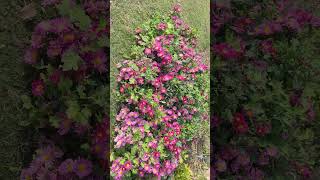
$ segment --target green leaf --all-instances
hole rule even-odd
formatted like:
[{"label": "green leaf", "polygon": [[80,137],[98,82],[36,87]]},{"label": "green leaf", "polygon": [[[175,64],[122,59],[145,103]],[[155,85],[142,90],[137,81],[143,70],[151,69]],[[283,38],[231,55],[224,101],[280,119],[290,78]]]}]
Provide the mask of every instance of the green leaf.
[{"label": "green leaf", "polygon": [[99,47],[109,47],[109,38],[105,36],[101,38],[99,38],[99,39],[97,43],[98,43]]},{"label": "green leaf", "polygon": [[67,106],[67,110],[66,111],[68,118],[76,120],[77,117],[80,111],[80,107],[78,103],[76,102],[78,101],[70,100],[66,102]]},{"label": "green leaf", "polygon": [[90,149],[90,147],[88,143],[85,143],[81,145],[80,148],[86,151],[89,151]]},{"label": "green leaf", "polygon": [[77,115],[77,119],[76,120],[82,124],[87,124],[89,119],[91,115],[91,113],[90,109],[89,109],[86,107],[82,109],[81,112],[80,111]]},{"label": "green leaf", "polygon": [[145,133],[146,132],[150,132],[150,128],[149,124],[144,124]]},{"label": "green leaf", "polygon": [[78,6],[74,6],[69,12],[70,19],[78,26],[79,26],[81,30],[85,30],[89,28],[90,26],[91,21],[89,17],[89,16],[86,15],[84,10],[80,7]]},{"label": "green leaf", "polygon": [[68,51],[65,53],[64,54],[62,58],[62,62],[64,63],[62,67],[64,71],[75,70],[77,70],[79,66],[80,62],[82,62],[82,60],[80,56],[74,52],[72,51]]},{"label": "green leaf", "polygon": [[22,120],[21,122],[20,120],[18,124],[21,126],[26,127],[30,125],[32,123],[30,121],[26,120]]},{"label": "green leaf", "polygon": [[130,78],[129,80],[129,84],[135,84],[136,82],[137,81],[133,78]]},{"label": "green leaf", "polygon": [[31,109],[33,106],[31,102],[31,101],[30,97],[26,95],[22,95],[21,98],[21,99],[23,103],[23,108],[27,109]]},{"label": "green leaf", "polygon": [[60,14],[64,16],[68,16],[74,24],[75,23],[78,27],[79,25],[80,29],[85,30],[89,28],[90,26],[91,21],[89,17],[90,16],[87,16],[84,10],[79,5],[75,4],[71,4],[69,0],[63,0],[61,4],[57,6],[57,8]]},{"label": "green leaf", "polygon": [[60,127],[59,126],[60,119],[58,117],[54,116],[50,116],[49,119],[49,121],[51,125],[52,126],[56,128]]},{"label": "green leaf", "polygon": [[66,92],[69,91],[72,86],[72,84],[73,84],[71,80],[67,78],[62,78],[59,83],[58,85],[58,89],[62,92]]},{"label": "green leaf", "polygon": [[70,10],[70,1],[68,0],[63,0],[57,7],[57,8],[59,12],[59,14],[64,16],[68,15],[68,14]]}]

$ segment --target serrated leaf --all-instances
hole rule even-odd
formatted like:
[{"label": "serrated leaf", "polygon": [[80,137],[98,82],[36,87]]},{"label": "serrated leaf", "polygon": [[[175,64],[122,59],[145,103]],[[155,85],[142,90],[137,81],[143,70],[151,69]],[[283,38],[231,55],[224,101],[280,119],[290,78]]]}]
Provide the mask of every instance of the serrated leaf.
[{"label": "serrated leaf", "polygon": [[31,101],[30,97],[26,95],[22,95],[21,98],[21,99],[23,103],[23,108],[27,109],[31,109],[33,106],[31,102]]},{"label": "serrated leaf", "polygon": [[58,85],[58,89],[62,92],[64,92],[69,91],[72,86],[72,84],[73,84],[71,80],[67,78],[62,78],[59,83]]},{"label": "serrated leaf", "polygon": [[89,28],[91,23],[89,16],[87,16],[85,12],[79,5],[75,4],[71,4],[69,0],[63,0],[57,7],[60,14],[64,16],[68,16],[74,24],[75,23],[78,27],[79,25],[80,29],[85,30]]},{"label": "serrated leaf", "polygon": [[67,109],[66,111],[68,118],[76,120],[77,117],[80,111],[80,107],[78,103],[76,101],[70,100],[71,101],[67,101],[66,106],[67,104]]},{"label": "serrated leaf", "polygon": [[30,121],[26,120],[22,120],[21,122],[20,120],[18,124],[21,126],[25,127],[30,125],[32,123]]},{"label": "serrated leaf", "polygon": [[88,143],[84,143],[86,144],[83,144],[79,147],[82,149],[86,151],[89,151],[90,149],[90,147]]},{"label": "serrated leaf", "polygon": [[79,26],[81,30],[85,30],[89,28],[91,23],[91,21],[89,17],[89,16],[86,15],[84,10],[80,7],[78,6],[74,6],[74,7],[70,9],[69,14],[70,18],[72,21],[73,22],[78,26]]},{"label": "serrated leaf", "polygon": [[60,127],[59,126],[60,119],[58,117],[54,116],[50,116],[49,119],[49,121],[51,125],[52,126],[56,128]]},{"label": "serrated leaf", "polygon": [[64,71],[75,70],[77,70],[81,61],[82,61],[81,57],[79,55],[72,51],[67,51],[63,56],[61,61],[63,62],[63,66],[62,67]]},{"label": "serrated leaf", "polygon": [[105,36],[101,38],[99,38],[99,39],[97,43],[98,43],[99,47],[109,47],[109,38]]}]

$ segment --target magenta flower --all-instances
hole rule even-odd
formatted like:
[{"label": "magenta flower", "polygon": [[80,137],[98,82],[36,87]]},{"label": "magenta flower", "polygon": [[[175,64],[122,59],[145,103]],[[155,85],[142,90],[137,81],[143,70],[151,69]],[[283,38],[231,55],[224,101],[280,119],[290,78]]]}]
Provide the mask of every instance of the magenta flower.
[{"label": "magenta flower", "polygon": [[131,161],[126,161],[124,164],[124,166],[127,171],[131,169],[132,168],[132,164]]},{"label": "magenta flower", "polygon": [[41,4],[43,5],[41,6],[50,6],[58,4],[61,0],[43,0]]},{"label": "magenta flower", "polygon": [[73,172],[74,168],[74,161],[71,159],[66,159],[66,160],[62,162],[58,168],[58,170],[59,174],[64,175],[68,174]]},{"label": "magenta flower", "polygon": [[54,70],[54,71],[49,77],[49,79],[52,83],[56,85],[59,84],[62,73],[62,71],[58,69]]},{"label": "magenta flower", "polygon": [[33,48],[29,48],[29,50],[28,48],[24,56],[24,62],[28,64],[32,65],[36,64],[38,57],[38,50]]},{"label": "magenta flower", "polygon": [[101,51],[96,52],[93,56],[91,60],[91,64],[92,63],[94,68],[96,69],[101,73],[103,73],[107,71],[106,62],[107,61],[105,53],[101,50]]},{"label": "magenta flower", "polygon": [[31,39],[31,47],[34,48],[39,48],[43,46],[43,35],[39,33],[33,33]]},{"label": "magenta flower", "polygon": [[144,51],[145,55],[151,55],[152,54],[152,50],[150,48],[146,48]]},{"label": "magenta flower", "polygon": [[264,40],[266,41],[262,41],[261,44],[262,51],[265,53],[270,54],[273,56],[277,55],[276,54],[276,51],[274,47],[273,46],[273,42],[270,40]]},{"label": "magenta flower", "polygon": [[32,94],[35,96],[42,96],[44,94],[45,86],[44,81],[41,79],[37,80],[34,80],[32,83]]},{"label": "magenta flower", "polygon": [[91,174],[92,170],[92,165],[91,161],[84,159],[79,159],[75,161],[74,170],[74,171],[76,174],[77,175],[81,178],[85,177]]},{"label": "magenta flower", "polygon": [[275,33],[281,32],[282,30],[282,28],[280,24],[276,22],[267,22],[265,23],[264,23],[259,26],[255,29],[255,34],[258,35],[271,35]]},{"label": "magenta flower", "polygon": [[51,20],[50,19],[51,29],[50,27],[50,32],[59,34],[60,33],[67,31],[71,29],[72,25],[69,20],[70,19],[64,18],[56,18]]},{"label": "magenta flower", "polygon": [[244,18],[243,17],[236,19],[236,20],[233,24],[232,29],[238,33],[241,34],[246,32],[247,31],[247,27],[252,23],[252,20],[248,18]]},{"label": "magenta flower", "polygon": [[50,41],[49,44],[47,51],[47,53],[48,57],[53,58],[57,56],[60,56],[62,53],[62,47],[59,41]]},{"label": "magenta flower", "polygon": [[215,164],[215,169],[220,172],[223,172],[227,170],[227,165],[225,161],[221,159],[218,159]]},{"label": "magenta flower", "polygon": [[236,59],[240,57],[241,55],[241,53],[237,51],[228,44],[226,43],[219,43],[221,44],[217,44],[213,46],[213,50],[216,54],[221,56],[226,59]]},{"label": "magenta flower", "polygon": [[173,7],[173,12],[178,13],[180,13],[182,10],[182,8],[180,4],[175,4]]},{"label": "magenta flower", "polygon": [[59,125],[58,129],[59,128],[58,132],[60,135],[64,135],[68,133],[72,125],[72,121],[64,114],[60,115],[60,117],[61,119]]},{"label": "magenta flower", "polygon": [[162,22],[158,24],[157,27],[158,30],[165,30],[167,28],[167,24]]},{"label": "magenta flower", "polygon": [[266,150],[267,155],[271,157],[276,157],[278,154],[278,149],[277,148],[272,146],[273,147],[268,147]]},{"label": "magenta flower", "polygon": [[161,77],[161,80],[164,82],[172,80],[174,77],[174,75],[170,73],[168,74],[167,74]]},{"label": "magenta flower", "polygon": [[22,169],[20,177],[20,180],[33,180],[34,179],[34,175],[30,169],[28,168],[26,169]]}]

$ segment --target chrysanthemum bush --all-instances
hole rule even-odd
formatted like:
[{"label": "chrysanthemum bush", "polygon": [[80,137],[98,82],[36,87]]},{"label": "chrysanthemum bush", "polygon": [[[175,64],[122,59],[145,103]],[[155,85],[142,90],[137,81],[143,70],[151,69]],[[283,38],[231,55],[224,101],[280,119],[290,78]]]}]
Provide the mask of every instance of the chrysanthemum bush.
[{"label": "chrysanthemum bush", "polygon": [[180,14],[181,9],[180,5],[175,5],[170,15],[156,15],[135,31],[136,43],[126,55],[126,60],[118,64],[119,73],[117,78],[118,86],[117,98],[118,102],[118,113],[112,123],[112,130],[111,174],[116,179],[147,177],[167,177],[172,175],[177,167],[187,159],[188,155],[187,145],[193,138],[198,129],[200,123],[208,123],[208,90],[209,79],[206,66],[201,55],[196,50],[197,43],[195,30],[191,28],[181,19]]},{"label": "chrysanthemum bush", "polygon": [[299,8],[297,1],[233,1],[228,5],[213,3],[211,9],[212,15],[212,46],[213,58],[211,71],[213,72],[212,113],[211,126],[214,133],[212,147],[213,153],[212,172],[216,179],[306,179],[313,177],[319,180],[319,169],[320,151],[319,140],[319,78],[319,53],[320,19],[307,10]]},{"label": "chrysanthemum bush", "polygon": [[21,179],[26,180],[37,179],[41,180],[46,179],[54,180],[67,179],[102,179],[108,168],[108,139],[109,121],[108,117],[109,99],[109,85],[107,56],[108,30],[108,17],[109,5],[107,1],[99,0],[79,2],[70,0],[52,1],[45,0],[42,4],[48,9],[53,9],[58,15],[48,20],[44,20],[35,26],[30,46],[26,51],[24,59],[28,77],[34,78],[30,84],[31,96],[22,96],[23,106],[27,113],[25,120],[20,124],[30,129],[39,131],[42,136],[39,142],[39,146],[34,155],[32,162],[21,171]]}]

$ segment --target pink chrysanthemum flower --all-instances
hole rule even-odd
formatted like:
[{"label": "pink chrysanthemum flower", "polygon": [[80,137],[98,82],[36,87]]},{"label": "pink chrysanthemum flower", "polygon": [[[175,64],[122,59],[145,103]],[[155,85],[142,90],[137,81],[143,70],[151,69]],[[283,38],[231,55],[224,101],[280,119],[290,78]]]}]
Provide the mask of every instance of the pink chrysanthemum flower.
[{"label": "pink chrysanthemum flower", "polygon": [[92,165],[91,161],[84,159],[79,159],[75,161],[74,170],[75,173],[81,178],[85,177],[91,174],[92,170]]},{"label": "pink chrysanthemum flower", "polygon": [[62,47],[59,41],[50,41],[49,44],[47,51],[47,53],[48,57],[53,58],[62,54]]},{"label": "pink chrysanthemum flower", "polygon": [[27,169],[22,169],[20,177],[20,180],[33,180],[34,179],[34,175],[30,169],[29,168]]},{"label": "pink chrysanthemum flower", "polygon": [[28,48],[24,56],[24,62],[28,64],[32,64],[30,65],[36,64],[38,57],[38,50],[33,48],[29,48],[29,50]]},{"label": "pink chrysanthemum flower", "polygon": [[72,121],[65,115],[67,114],[61,114],[60,116],[61,120],[60,121],[58,133],[61,135],[64,135],[68,133],[72,125]]},{"label": "pink chrysanthemum flower", "polygon": [[49,76],[49,79],[52,83],[56,85],[59,84],[61,78],[62,72],[61,70],[57,69]]},{"label": "pink chrysanthemum flower", "polygon": [[103,73],[107,71],[106,62],[106,57],[105,53],[101,50],[101,51],[96,52],[93,56],[91,60],[91,62],[94,68],[98,70],[101,73]]},{"label": "pink chrysanthemum flower", "polygon": [[70,19],[64,18],[58,18],[50,20],[51,28],[50,27],[50,32],[57,33],[57,34],[60,33],[70,30],[72,26],[69,20]]},{"label": "pink chrysanthemum flower", "polygon": [[158,30],[165,30],[167,28],[167,24],[162,22],[158,24],[157,27]]},{"label": "pink chrysanthemum flower", "polygon": [[182,8],[180,4],[177,4],[173,6],[173,11],[176,13],[180,13],[182,10]]},{"label": "pink chrysanthemum flower", "polygon": [[32,83],[32,94],[35,96],[42,96],[44,93],[45,88],[44,81],[41,79],[37,80],[34,80]]},{"label": "pink chrysanthemum flower", "polygon": [[50,6],[58,4],[61,0],[43,0],[41,4],[43,6]]},{"label": "pink chrysanthemum flower", "polygon": [[74,161],[71,159],[66,159],[66,160],[62,162],[58,168],[58,170],[59,174],[64,175],[68,174],[73,172],[74,168]]}]

